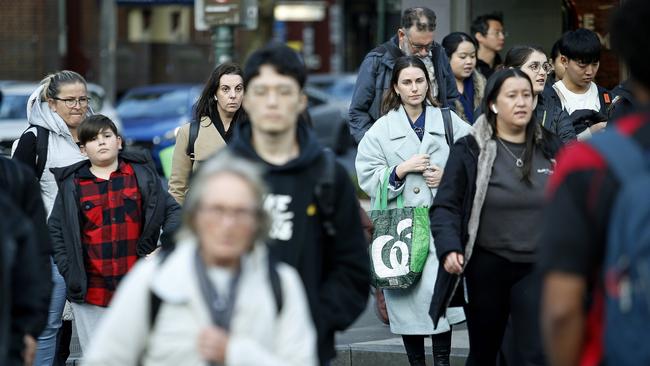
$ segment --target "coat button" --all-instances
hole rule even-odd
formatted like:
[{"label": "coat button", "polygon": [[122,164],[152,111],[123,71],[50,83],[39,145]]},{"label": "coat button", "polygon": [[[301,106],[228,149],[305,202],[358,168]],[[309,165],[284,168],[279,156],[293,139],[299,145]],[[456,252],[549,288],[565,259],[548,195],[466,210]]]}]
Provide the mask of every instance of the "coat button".
[{"label": "coat button", "polygon": [[417,194],[421,191],[420,190],[419,187],[415,187],[413,190],[414,193]]}]

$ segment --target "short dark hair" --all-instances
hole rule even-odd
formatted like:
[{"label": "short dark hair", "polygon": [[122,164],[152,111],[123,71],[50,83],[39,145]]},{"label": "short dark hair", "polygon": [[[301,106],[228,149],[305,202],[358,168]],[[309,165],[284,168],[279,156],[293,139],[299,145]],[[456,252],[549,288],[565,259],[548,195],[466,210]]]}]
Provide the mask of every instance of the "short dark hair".
[{"label": "short dark hair", "polygon": [[507,52],[503,66],[507,68],[510,67],[517,68],[521,68],[526,62],[532,53],[539,52],[545,54],[544,50],[540,47],[535,45],[518,45],[513,47]]},{"label": "short dark hair", "polygon": [[84,145],[89,141],[93,139],[100,133],[105,130],[109,129],[117,136],[119,136],[116,126],[112,120],[104,115],[100,114],[95,114],[84,119],[78,127],[77,132],[80,145]]},{"label": "short dark hair", "polygon": [[632,79],[636,81],[645,88],[650,89],[650,70],[648,67],[648,60],[650,60],[650,42],[648,35],[650,32],[650,24],[647,19],[650,19],[650,3],[646,0],[629,0],[624,2],[611,18],[610,29],[610,33],[612,48],[621,58],[628,67]]},{"label": "short dark hair", "polygon": [[596,33],[584,28],[579,28],[579,29],[565,33],[561,39],[560,46],[560,53],[569,59],[584,63],[590,63],[599,62],[601,53],[601,43]]},{"label": "short dark hair", "polygon": [[451,58],[451,55],[456,51],[458,47],[461,43],[466,41],[472,43],[474,46],[476,51],[478,51],[478,45],[475,39],[469,35],[463,32],[452,32],[442,39],[442,46],[444,49],[448,58]]},{"label": "short dark hair", "polygon": [[[413,26],[415,26],[417,31],[422,32],[426,31],[431,32],[435,31],[436,27],[436,15],[434,11],[426,7],[413,7],[405,10],[402,15],[401,22],[401,26],[405,32],[406,31]],[[422,18],[426,18],[426,22],[421,21]]]},{"label": "short dark hair", "polygon": [[290,77],[296,80],[302,90],[306,81],[307,73],[306,68],[297,53],[292,49],[285,45],[277,43],[273,43],[255,51],[250,56],[246,62],[243,72],[244,87],[246,88],[251,80],[255,77],[259,75],[260,69],[263,65],[268,65],[273,67],[277,73]]},{"label": "short dark hair", "polygon": [[485,36],[489,30],[489,21],[496,21],[503,25],[504,25],[503,16],[502,12],[495,12],[487,14],[481,15],[477,17],[473,20],[470,29],[472,37],[478,32]]},{"label": "short dark hair", "polygon": [[202,117],[207,116],[213,121],[221,120],[218,115],[217,104],[214,98],[219,87],[221,77],[225,75],[239,75],[243,78],[243,72],[241,68],[238,64],[231,62],[225,62],[216,67],[212,72],[202,91],[200,96],[195,105],[194,112],[194,118],[196,121],[200,121]]},{"label": "short dark hair", "polygon": [[423,71],[426,79],[426,83],[429,87],[427,91],[426,96],[422,103],[425,108],[427,101],[434,106],[439,106],[439,105],[432,96],[428,71],[422,60],[418,57],[414,56],[403,56],[396,59],[392,72],[390,85],[384,92],[381,105],[382,115],[387,113],[391,110],[397,110],[402,103],[400,97],[395,91],[394,86],[397,85],[401,71],[408,67],[416,67]]}]

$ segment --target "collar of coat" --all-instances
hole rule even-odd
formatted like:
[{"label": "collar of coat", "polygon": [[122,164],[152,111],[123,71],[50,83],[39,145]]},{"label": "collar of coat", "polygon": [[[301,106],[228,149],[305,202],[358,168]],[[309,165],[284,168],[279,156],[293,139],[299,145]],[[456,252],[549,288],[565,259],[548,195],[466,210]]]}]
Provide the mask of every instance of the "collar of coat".
[{"label": "collar of coat", "polygon": [[[465,246],[465,267],[471,257],[476,239],[480,222],[480,216],[485,199],[497,151],[496,141],[493,137],[493,129],[483,113],[474,124],[470,133],[474,138],[479,148],[479,153],[477,161],[476,190],[471,210],[470,217],[468,224],[468,240]],[[536,123],[535,134],[536,143],[543,139],[541,128],[537,122],[533,120],[529,123]]]}]

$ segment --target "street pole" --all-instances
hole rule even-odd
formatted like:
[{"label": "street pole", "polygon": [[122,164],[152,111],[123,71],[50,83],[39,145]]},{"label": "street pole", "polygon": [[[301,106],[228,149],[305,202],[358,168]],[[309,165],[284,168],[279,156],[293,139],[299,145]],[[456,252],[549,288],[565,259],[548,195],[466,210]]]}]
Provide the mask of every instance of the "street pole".
[{"label": "street pole", "polygon": [[116,6],[115,0],[102,0],[100,12],[100,73],[99,82],[105,91],[107,99],[114,103],[115,99],[115,73],[116,37]]},{"label": "street pole", "polygon": [[216,26],[212,28],[212,38],[214,47],[215,55],[215,64],[218,65],[224,62],[231,61],[233,58],[233,30],[231,26]]},{"label": "street pole", "polygon": [[377,3],[377,39],[376,43],[380,44],[384,43],[385,27],[386,15],[385,17],[386,11],[386,0],[378,0]]}]

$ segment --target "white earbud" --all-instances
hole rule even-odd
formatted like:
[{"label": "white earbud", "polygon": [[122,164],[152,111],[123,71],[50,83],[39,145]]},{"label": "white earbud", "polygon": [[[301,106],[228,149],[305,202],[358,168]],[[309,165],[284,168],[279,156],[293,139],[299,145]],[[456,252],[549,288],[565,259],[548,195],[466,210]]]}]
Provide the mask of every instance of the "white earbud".
[{"label": "white earbud", "polygon": [[496,106],[493,104],[491,107],[492,111],[496,114],[498,114],[498,112]]}]

